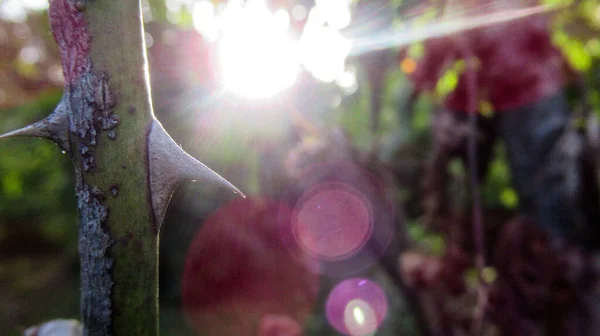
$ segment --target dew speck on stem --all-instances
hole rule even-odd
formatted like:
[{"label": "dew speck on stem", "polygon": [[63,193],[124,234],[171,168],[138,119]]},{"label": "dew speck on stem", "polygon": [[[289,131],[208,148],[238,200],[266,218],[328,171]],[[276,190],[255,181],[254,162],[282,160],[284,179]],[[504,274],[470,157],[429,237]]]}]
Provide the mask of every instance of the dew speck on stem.
[{"label": "dew speck on stem", "polygon": [[119,185],[117,184],[115,184],[110,186],[110,192],[113,197],[117,197],[119,192]]}]

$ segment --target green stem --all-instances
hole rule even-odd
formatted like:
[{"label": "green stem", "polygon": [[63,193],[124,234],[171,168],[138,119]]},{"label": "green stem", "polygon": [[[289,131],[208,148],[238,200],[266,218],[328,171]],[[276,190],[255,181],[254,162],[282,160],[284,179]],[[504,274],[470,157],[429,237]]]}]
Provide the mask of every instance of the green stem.
[{"label": "green stem", "polygon": [[[80,224],[79,248],[81,263],[81,311],[85,334],[96,335],[158,335],[158,230],[152,206],[148,157],[148,133],[154,120],[149,89],[141,12],[139,0],[52,0],[49,11],[52,30],[60,48],[65,78],[65,91],[61,103],[48,122],[38,124],[43,128],[50,124],[53,128],[48,137],[66,145],[75,166]],[[62,121],[69,126],[63,134]]]},{"label": "green stem", "polygon": [[[108,74],[110,88],[116,98],[114,113],[120,117],[117,136],[114,141],[102,135],[98,142],[96,156],[97,168],[95,173],[84,173],[84,180],[99,187],[108,194],[106,202],[110,212],[104,227],[114,243],[109,249],[109,255],[114,261],[112,272],[114,284],[112,290],[112,327],[114,335],[158,335],[158,233],[155,227],[150,201],[149,170],[147,162],[147,130],[153,118],[147,70],[148,66],[143,39],[143,26],[139,0],[97,0],[88,2],[86,11],[92,38],[91,42],[90,55],[95,72]],[[118,194],[115,198],[111,189]]]}]

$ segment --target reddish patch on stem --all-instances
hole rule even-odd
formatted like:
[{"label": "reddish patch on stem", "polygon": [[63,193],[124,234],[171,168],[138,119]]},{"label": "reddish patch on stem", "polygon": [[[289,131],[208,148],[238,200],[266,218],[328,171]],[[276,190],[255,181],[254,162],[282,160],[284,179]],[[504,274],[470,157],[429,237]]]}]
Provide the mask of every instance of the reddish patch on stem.
[{"label": "reddish patch on stem", "polygon": [[68,86],[85,72],[86,66],[89,58],[90,38],[88,31],[88,24],[83,13],[77,7],[75,1],[67,0],[51,0],[49,8],[49,16],[52,33],[59,47],[61,58],[65,83]]}]

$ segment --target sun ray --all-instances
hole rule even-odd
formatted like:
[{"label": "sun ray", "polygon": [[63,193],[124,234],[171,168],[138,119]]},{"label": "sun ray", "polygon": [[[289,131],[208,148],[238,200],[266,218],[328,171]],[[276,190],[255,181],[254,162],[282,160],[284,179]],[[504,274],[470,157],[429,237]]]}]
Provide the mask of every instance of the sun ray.
[{"label": "sun ray", "polygon": [[474,29],[493,26],[499,24],[557,10],[564,7],[541,5],[537,6],[520,9],[514,9],[498,11],[494,13],[465,17],[446,18],[429,24],[423,27],[412,29],[410,23],[406,24],[407,28],[400,31],[385,33],[372,37],[367,37],[360,39],[354,40],[350,55],[355,56],[379,50],[402,47],[413,43],[439,37],[447,36]]}]

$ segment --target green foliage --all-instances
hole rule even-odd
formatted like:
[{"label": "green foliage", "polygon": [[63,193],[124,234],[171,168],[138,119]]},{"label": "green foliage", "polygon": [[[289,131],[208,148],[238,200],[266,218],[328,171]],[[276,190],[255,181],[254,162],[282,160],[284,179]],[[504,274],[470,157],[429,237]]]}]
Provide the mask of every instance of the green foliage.
[{"label": "green foliage", "polygon": [[413,119],[411,124],[415,132],[424,131],[430,127],[431,123],[432,115],[434,106],[430,96],[426,95],[419,98],[416,105]]},{"label": "green foliage", "polygon": [[511,178],[504,144],[498,143],[495,148],[493,158],[489,165],[488,172],[485,182],[482,187],[482,198],[486,207],[498,207],[510,209],[515,209],[518,205],[518,197],[514,189],[511,188]]},{"label": "green foliage", "polygon": [[408,47],[408,55],[409,57],[417,60],[423,56],[425,51],[424,48],[424,43],[422,42],[416,42]]},{"label": "green foliage", "polygon": [[338,111],[339,123],[349,134],[352,140],[353,144],[362,150],[369,150],[372,140],[372,136],[369,129],[370,119],[370,90],[368,86],[368,82],[364,73],[360,72],[358,74],[359,87],[357,92],[352,96],[344,100]]},{"label": "green foliage", "polygon": [[592,56],[588,52],[584,43],[581,41],[575,39],[569,38],[567,34],[562,31],[556,31],[553,35],[553,40],[556,45],[560,47],[570,64],[575,70],[582,71],[587,71],[591,67],[592,61]]},{"label": "green foliage", "polygon": [[[0,231],[12,230],[12,226],[30,226],[29,230],[39,230],[48,238],[62,245],[69,246],[71,251],[75,250],[76,231],[75,204],[73,193],[74,187],[70,172],[70,162],[66,155],[61,157],[59,148],[46,140],[20,138],[0,141],[0,150],[3,154],[0,158]],[[44,117],[50,113],[60,98],[60,93],[53,91],[41,96],[39,100],[27,105],[14,109],[2,111],[0,115],[0,122],[3,126],[2,132],[13,129]]]},{"label": "green foliage", "polygon": [[459,59],[442,75],[436,84],[435,93],[440,97],[445,97],[449,94],[454,91],[458,83],[459,78],[463,73],[466,69],[466,65],[465,60]]},{"label": "green foliage", "polygon": [[412,221],[407,224],[409,237],[415,242],[417,246],[432,255],[441,256],[445,251],[445,242],[441,234],[436,232],[433,232],[424,228],[424,226],[418,221]]}]

